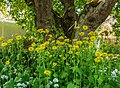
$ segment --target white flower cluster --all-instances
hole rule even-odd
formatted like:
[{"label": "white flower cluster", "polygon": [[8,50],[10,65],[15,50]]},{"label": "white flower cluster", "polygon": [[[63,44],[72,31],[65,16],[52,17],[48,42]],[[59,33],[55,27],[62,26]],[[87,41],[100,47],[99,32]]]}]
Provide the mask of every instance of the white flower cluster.
[{"label": "white flower cluster", "polygon": [[1,79],[6,79],[7,81],[8,77],[7,75],[6,75],[1,75]]},{"label": "white flower cluster", "polygon": [[50,81],[49,84],[50,85],[54,84],[54,88],[59,88],[59,86],[58,82],[59,82],[58,78],[54,78],[53,81]]},{"label": "white flower cluster", "polygon": [[18,83],[17,86],[17,88],[27,88],[27,85],[24,83]]}]

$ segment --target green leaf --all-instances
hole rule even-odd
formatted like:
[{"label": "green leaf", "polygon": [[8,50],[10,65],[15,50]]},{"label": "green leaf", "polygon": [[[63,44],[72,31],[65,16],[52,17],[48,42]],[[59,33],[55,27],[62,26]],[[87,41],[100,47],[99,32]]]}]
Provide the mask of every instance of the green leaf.
[{"label": "green leaf", "polygon": [[13,79],[11,79],[3,85],[3,88],[14,88],[14,83]]},{"label": "green leaf", "polygon": [[69,83],[67,86],[67,88],[74,88],[74,84],[73,83]]},{"label": "green leaf", "polygon": [[88,77],[88,79],[90,83],[94,83],[94,77],[92,75]]},{"label": "green leaf", "polygon": [[67,74],[67,72],[63,71],[61,75],[61,78],[66,78]]},{"label": "green leaf", "polygon": [[98,77],[98,75],[94,75],[94,78],[97,79]]},{"label": "green leaf", "polygon": [[110,85],[104,85],[103,88],[110,88]]},{"label": "green leaf", "polygon": [[79,84],[80,84],[80,79],[73,79],[74,83]]},{"label": "green leaf", "polygon": [[98,78],[98,82],[100,85],[103,81],[103,78],[101,77]]}]

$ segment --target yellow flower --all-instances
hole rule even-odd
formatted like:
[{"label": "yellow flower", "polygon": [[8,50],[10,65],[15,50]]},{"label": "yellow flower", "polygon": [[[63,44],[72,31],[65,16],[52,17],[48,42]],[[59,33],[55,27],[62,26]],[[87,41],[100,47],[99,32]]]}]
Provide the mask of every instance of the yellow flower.
[{"label": "yellow flower", "polygon": [[102,56],[105,57],[109,54],[106,53],[102,53]]},{"label": "yellow flower", "polygon": [[55,46],[53,46],[52,49],[55,50],[58,48]]},{"label": "yellow flower", "polygon": [[6,61],[5,64],[8,65],[10,64],[10,61]]},{"label": "yellow flower", "polygon": [[4,36],[1,36],[0,39],[1,41],[4,40]]},{"label": "yellow flower", "polygon": [[70,44],[67,46],[70,48],[73,46]]},{"label": "yellow flower", "polygon": [[34,47],[35,45],[35,43],[32,43],[31,46]]},{"label": "yellow flower", "polygon": [[89,46],[91,47],[95,44],[93,42],[89,42]]},{"label": "yellow flower", "polygon": [[43,44],[48,45],[49,45],[49,43],[51,42],[47,41]]},{"label": "yellow flower", "polygon": [[62,55],[59,55],[59,57],[62,57]]},{"label": "yellow flower", "polygon": [[49,55],[49,58],[52,58],[52,55]]},{"label": "yellow flower", "polygon": [[79,35],[80,36],[84,36],[84,32],[80,32]]},{"label": "yellow flower", "polygon": [[97,56],[101,56],[101,52],[95,52],[96,57]]},{"label": "yellow flower", "polygon": [[42,32],[43,30],[43,28],[39,29],[38,28],[37,32]]},{"label": "yellow flower", "polygon": [[62,36],[58,37],[58,39],[65,39],[63,38],[65,37]]},{"label": "yellow flower", "polygon": [[76,26],[73,28],[78,29],[80,28],[80,26]]},{"label": "yellow flower", "polygon": [[46,75],[50,75],[51,73],[51,71],[49,70],[45,70],[44,73]]},{"label": "yellow flower", "polygon": [[45,47],[45,44],[41,44],[40,47]]},{"label": "yellow flower", "polygon": [[56,44],[60,44],[60,41],[58,40],[56,40]]},{"label": "yellow flower", "polygon": [[2,43],[1,46],[3,47],[7,46],[7,43]]},{"label": "yellow flower", "polygon": [[40,51],[40,48],[36,47],[38,48],[34,49],[38,52]]},{"label": "yellow flower", "polygon": [[8,38],[7,43],[11,43],[13,40],[14,39],[9,39]]},{"label": "yellow flower", "polygon": [[80,52],[75,52],[76,55],[80,54],[78,53]]},{"label": "yellow flower", "polygon": [[53,62],[52,65],[54,67],[58,64],[55,62]]},{"label": "yellow flower", "polygon": [[95,36],[91,36],[90,39],[92,41],[93,41],[97,38]]},{"label": "yellow flower", "polygon": [[96,62],[100,62],[102,60],[98,57],[93,60]]},{"label": "yellow flower", "polygon": [[82,43],[82,41],[76,41],[75,44],[77,45],[81,45]]},{"label": "yellow flower", "polygon": [[98,33],[92,31],[88,33],[88,36],[96,36],[97,34]]},{"label": "yellow flower", "polygon": [[47,35],[52,38],[53,37],[52,34]]},{"label": "yellow flower", "polygon": [[16,38],[16,40],[20,40],[22,38],[21,35],[17,35]]},{"label": "yellow flower", "polygon": [[53,38],[49,38],[48,41],[51,41],[52,39]]},{"label": "yellow flower", "polygon": [[66,57],[61,58],[64,60],[66,60]]},{"label": "yellow flower", "polygon": [[83,25],[82,28],[84,30],[88,30],[88,26],[87,25]]},{"label": "yellow flower", "polygon": [[73,39],[74,42],[78,40],[79,39]]},{"label": "yellow flower", "polygon": [[65,39],[64,42],[69,42],[70,40],[69,39]]},{"label": "yellow flower", "polygon": [[28,50],[29,51],[33,51],[35,49],[33,47],[29,47]]},{"label": "yellow flower", "polygon": [[49,33],[49,30],[47,29],[45,29],[45,33]]},{"label": "yellow flower", "polygon": [[47,47],[40,47],[39,50],[43,50]]},{"label": "yellow flower", "polygon": [[73,52],[74,51],[69,51],[69,54],[72,54]]},{"label": "yellow flower", "polygon": [[64,45],[66,43],[64,42],[60,42],[60,45]]},{"label": "yellow flower", "polygon": [[108,54],[109,57],[114,57],[114,54]]}]

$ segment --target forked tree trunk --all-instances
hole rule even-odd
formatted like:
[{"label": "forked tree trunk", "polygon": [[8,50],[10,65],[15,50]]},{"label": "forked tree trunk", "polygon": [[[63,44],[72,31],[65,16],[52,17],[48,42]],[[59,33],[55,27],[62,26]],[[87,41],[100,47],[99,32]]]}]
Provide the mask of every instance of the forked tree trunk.
[{"label": "forked tree trunk", "polygon": [[[42,28],[47,28],[52,26],[53,25],[60,25],[61,29],[63,29],[64,34],[68,37],[72,39],[75,38],[80,39],[80,37],[78,35],[79,32],[81,32],[81,29],[82,28],[78,29],[74,29],[74,23],[77,19],[78,21],[78,17],[75,11],[74,0],[60,0],[64,6],[65,8],[65,15],[61,18],[60,18],[55,14],[56,12],[52,10],[52,0],[32,0],[33,3],[34,3],[34,6],[36,14],[36,21],[37,29]],[[87,34],[87,33],[91,31],[95,31],[97,27],[101,25],[105,20],[108,16],[112,10],[112,9],[117,1],[118,0],[99,0],[97,1],[101,1],[95,5],[90,3],[86,5],[85,9],[83,13],[86,16],[83,16],[79,17],[78,25],[79,23],[80,27],[84,26],[82,25],[87,25],[89,28],[89,30],[85,31],[86,36]],[[24,0],[27,1],[31,1],[31,0]],[[92,3],[94,3],[93,1]]]}]

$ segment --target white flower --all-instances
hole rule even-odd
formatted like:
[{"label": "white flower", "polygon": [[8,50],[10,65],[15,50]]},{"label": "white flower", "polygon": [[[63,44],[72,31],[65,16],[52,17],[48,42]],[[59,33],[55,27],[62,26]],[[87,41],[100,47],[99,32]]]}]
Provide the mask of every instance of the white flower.
[{"label": "white flower", "polygon": [[21,85],[21,86],[26,88],[27,86],[27,84],[26,86],[23,82]]},{"label": "white flower", "polygon": [[2,74],[1,79],[8,79],[8,76],[4,75],[3,76]]},{"label": "white flower", "polygon": [[18,87],[21,86],[21,83],[18,83],[17,85]]},{"label": "white flower", "polygon": [[58,88],[60,86],[58,84],[54,84],[54,88]]},{"label": "white flower", "polygon": [[58,82],[58,78],[54,78],[53,81],[54,82]]},{"label": "white flower", "polygon": [[49,85],[52,85],[53,82],[51,81],[50,80]]}]

